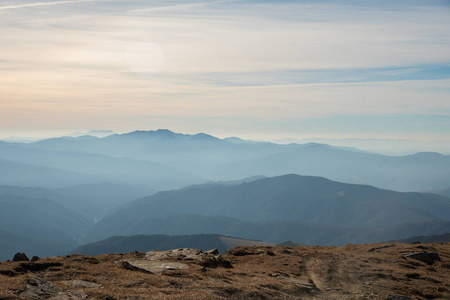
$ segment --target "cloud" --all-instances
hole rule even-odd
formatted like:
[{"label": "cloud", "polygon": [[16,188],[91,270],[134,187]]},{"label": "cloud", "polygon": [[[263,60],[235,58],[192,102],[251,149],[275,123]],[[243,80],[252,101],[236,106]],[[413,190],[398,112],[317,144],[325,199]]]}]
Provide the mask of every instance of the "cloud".
[{"label": "cloud", "polygon": [[45,2],[41,2],[24,4],[16,5],[0,6],[0,10],[4,10],[15,9],[31,7],[44,6],[59,5],[64,4],[73,3],[90,2],[95,0],[67,0],[65,1]]},{"label": "cloud", "polygon": [[198,2],[190,3],[166,5],[156,6],[148,8],[143,8],[135,9],[128,11],[129,14],[134,15],[138,15],[142,16],[153,13],[157,12],[161,12],[177,10],[181,9],[183,10],[205,6],[213,4],[236,2],[238,0],[216,0],[214,1]]},{"label": "cloud", "polygon": [[[77,1],[41,2],[1,7],[0,70],[8,70],[0,73],[0,126],[65,127],[78,122],[81,114],[84,123],[92,127],[97,123],[117,130],[116,120],[122,120],[131,129],[159,126],[169,128],[187,123],[190,131],[202,131],[204,124],[216,124],[216,128],[252,128],[253,132],[268,130],[272,123],[280,133],[300,119],[315,120],[320,124],[326,118],[352,115],[364,117],[388,114],[434,115],[449,116],[450,43],[448,9],[441,6],[398,8],[394,10],[382,6],[372,7],[285,1],[281,2],[235,1],[171,1],[172,6],[167,6],[165,1]],[[79,2],[88,2],[74,9],[73,5],[51,6]],[[21,7],[36,7],[32,10],[15,11]]]}]

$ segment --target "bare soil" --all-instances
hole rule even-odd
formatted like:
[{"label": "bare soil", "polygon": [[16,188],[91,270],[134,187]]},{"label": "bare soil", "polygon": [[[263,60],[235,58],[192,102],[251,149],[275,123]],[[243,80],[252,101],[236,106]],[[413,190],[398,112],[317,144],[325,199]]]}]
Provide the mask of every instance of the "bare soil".
[{"label": "bare soil", "polygon": [[[46,258],[33,262],[0,262],[0,299],[188,299],[387,299],[388,295],[396,295],[408,297],[412,299],[450,299],[450,242],[438,244],[378,244],[348,245],[344,247],[327,247],[311,246],[291,247],[283,246],[273,247],[267,246],[237,247],[218,257],[212,255],[206,256],[199,260],[185,260],[178,258],[169,258],[168,261],[179,262],[189,265],[187,269],[173,270],[169,269],[161,274],[153,274],[124,268],[123,260],[146,260],[145,253],[111,254],[92,257],[81,255],[74,255]],[[442,261],[435,261],[432,265],[404,256],[414,252],[436,252]]]}]

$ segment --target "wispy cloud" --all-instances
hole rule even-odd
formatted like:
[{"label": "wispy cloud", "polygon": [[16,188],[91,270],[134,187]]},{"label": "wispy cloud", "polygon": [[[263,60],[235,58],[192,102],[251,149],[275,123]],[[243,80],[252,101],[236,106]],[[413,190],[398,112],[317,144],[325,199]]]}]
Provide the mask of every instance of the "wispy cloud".
[{"label": "wispy cloud", "polygon": [[177,9],[187,9],[205,6],[215,4],[224,3],[235,2],[238,0],[214,0],[216,1],[197,2],[184,4],[180,4],[164,5],[147,8],[142,8],[136,9],[129,11],[130,14],[135,15],[144,15],[148,13],[157,12],[167,11]]},{"label": "wispy cloud", "polygon": [[24,4],[18,5],[0,6],[0,10],[18,9],[23,8],[31,7],[44,6],[58,5],[71,3],[90,2],[94,0],[67,0],[65,1],[45,2],[41,2]]}]

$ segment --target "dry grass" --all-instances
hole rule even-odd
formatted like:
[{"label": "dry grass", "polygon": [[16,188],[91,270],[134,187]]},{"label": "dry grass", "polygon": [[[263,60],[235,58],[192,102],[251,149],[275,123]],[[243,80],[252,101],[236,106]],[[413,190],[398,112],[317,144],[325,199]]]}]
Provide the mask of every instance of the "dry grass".
[{"label": "dry grass", "polygon": [[[0,299],[23,299],[18,294],[25,289],[27,282],[32,274],[37,276],[69,293],[78,290],[84,290],[89,299],[261,299],[386,299],[387,294],[394,294],[408,296],[414,299],[450,299],[450,243],[426,245],[384,244],[350,245],[343,247],[267,247],[261,246],[237,248],[222,256],[231,263],[234,268],[224,268],[220,266],[212,268],[202,266],[200,262],[188,261],[190,268],[185,270],[172,270],[160,275],[125,270],[120,262],[124,259],[135,259],[144,257],[142,253],[116,254],[98,256],[93,259],[86,259],[86,256],[75,255],[42,259],[37,263],[51,263],[60,262],[61,266],[50,266],[44,270],[34,272],[21,269],[19,262],[1,262],[0,267],[0,276]],[[405,258],[403,254],[415,251],[439,252],[442,262],[436,262],[431,266],[415,260]],[[102,288],[77,288],[63,282],[68,280],[82,280],[100,284]]]}]

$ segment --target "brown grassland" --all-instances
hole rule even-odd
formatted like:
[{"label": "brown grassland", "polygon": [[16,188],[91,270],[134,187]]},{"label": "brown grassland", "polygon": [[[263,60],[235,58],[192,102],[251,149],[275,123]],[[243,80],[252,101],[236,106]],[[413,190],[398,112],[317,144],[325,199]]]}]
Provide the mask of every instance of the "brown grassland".
[{"label": "brown grassland", "polygon": [[[0,263],[0,299],[176,299],[387,299],[388,294],[406,296],[412,299],[450,299],[450,242],[437,244],[378,244],[348,245],[344,247],[330,247],[308,246],[294,247],[280,246],[276,247],[260,246],[235,248],[221,255],[221,261],[229,261],[232,266],[208,264],[208,260],[214,259],[211,255],[199,260],[182,261],[189,265],[189,269],[169,270],[161,274],[153,274],[125,269],[122,260],[144,259],[144,253],[112,254],[91,257],[83,255],[73,255],[45,258],[35,262],[15,262],[9,261]],[[406,258],[405,254],[412,252],[437,252],[441,260],[429,265],[418,260]],[[42,293],[38,296],[25,292],[34,286],[40,288]],[[46,283],[43,287],[39,286],[36,282],[36,276]],[[181,260],[172,257],[173,262]]]}]

